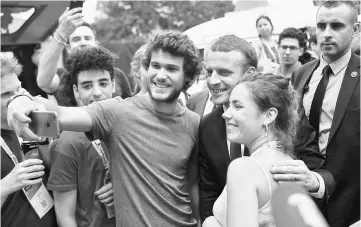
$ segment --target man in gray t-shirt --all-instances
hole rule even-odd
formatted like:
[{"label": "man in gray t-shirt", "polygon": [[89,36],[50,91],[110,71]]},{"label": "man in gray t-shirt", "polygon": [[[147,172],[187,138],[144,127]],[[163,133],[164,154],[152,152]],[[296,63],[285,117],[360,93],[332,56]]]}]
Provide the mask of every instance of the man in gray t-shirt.
[{"label": "man in gray t-shirt", "polygon": [[187,188],[188,184],[187,171],[190,167],[192,151],[195,146],[198,131],[199,117],[192,112],[178,104],[174,112],[169,114],[159,113],[153,109],[146,95],[140,95],[124,100],[120,98],[111,99],[105,102],[101,102],[85,107],[92,119],[93,123],[92,131],[86,134],[92,139],[105,140],[109,148],[113,181],[114,199],[117,217],[117,225],[122,226],[193,226],[197,223],[193,215]]},{"label": "man in gray t-shirt", "polygon": [[196,142],[200,116],[179,105],[177,101],[180,93],[188,88],[193,80],[200,72],[200,62],[198,50],[186,35],[173,31],[167,31],[156,35],[147,48],[143,64],[148,73],[148,93],[123,100],[119,97],[98,102],[82,108],[74,107],[59,107],[40,98],[17,97],[10,102],[8,116],[9,122],[20,135],[28,139],[39,139],[28,128],[26,115],[33,110],[44,110],[43,106],[37,103],[45,104],[47,110],[54,110],[58,112],[60,127],[65,130],[86,132],[91,139],[100,138],[107,146],[110,153],[110,157],[113,184],[117,226],[127,227],[140,226],[196,226],[198,218],[198,188],[197,184],[198,172]]}]

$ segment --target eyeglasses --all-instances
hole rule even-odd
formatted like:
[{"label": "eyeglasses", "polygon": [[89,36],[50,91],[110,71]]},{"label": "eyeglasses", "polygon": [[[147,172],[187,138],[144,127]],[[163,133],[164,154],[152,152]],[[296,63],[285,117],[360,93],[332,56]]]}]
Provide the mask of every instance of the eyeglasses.
[{"label": "eyeglasses", "polygon": [[288,50],[286,49],[290,49],[290,52],[293,52],[298,50],[299,48],[295,46],[281,45],[280,48],[281,50],[286,51]]}]

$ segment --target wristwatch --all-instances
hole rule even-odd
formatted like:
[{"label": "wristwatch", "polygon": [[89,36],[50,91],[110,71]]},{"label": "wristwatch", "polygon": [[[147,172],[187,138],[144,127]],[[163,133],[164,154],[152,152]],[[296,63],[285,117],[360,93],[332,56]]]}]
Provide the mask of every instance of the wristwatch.
[{"label": "wristwatch", "polygon": [[8,107],[11,102],[15,99],[21,96],[25,96],[29,98],[30,100],[34,100],[33,99],[30,95],[24,94],[18,94],[13,96],[7,101],[7,105],[6,103],[7,107]]},{"label": "wristwatch", "polygon": [[49,142],[49,138],[44,139],[46,140],[40,142],[39,140],[37,143],[39,145],[49,145],[50,141]]}]

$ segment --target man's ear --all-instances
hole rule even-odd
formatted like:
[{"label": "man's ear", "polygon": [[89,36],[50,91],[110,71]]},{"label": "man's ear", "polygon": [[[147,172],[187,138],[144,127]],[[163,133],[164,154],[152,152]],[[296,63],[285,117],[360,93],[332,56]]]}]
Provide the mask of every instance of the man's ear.
[{"label": "man's ear", "polygon": [[77,87],[74,83],[73,86],[73,91],[75,99],[77,100],[81,97],[79,97],[79,92]]},{"label": "man's ear", "polygon": [[303,55],[304,51],[304,48],[301,47],[299,50],[300,51],[300,55]]},{"label": "man's ear", "polygon": [[252,66],[248,68],[245,73],[246,75],[250,75],[256,72],[256,68]]},{"label": "man's ear", "polygon": [[112,83],[112,92],[114,95],[115,91],[115,79],[113,79],[111,83]]},{"label": "man's ear", "polygon": [[358,22],[354,24],[353,27],[352,37],[354,37],[360,33],[360,22]]}]

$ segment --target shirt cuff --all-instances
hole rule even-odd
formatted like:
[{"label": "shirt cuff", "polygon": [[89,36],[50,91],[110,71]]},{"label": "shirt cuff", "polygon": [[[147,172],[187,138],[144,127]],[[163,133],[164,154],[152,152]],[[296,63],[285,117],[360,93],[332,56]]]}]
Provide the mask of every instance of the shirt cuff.
[{"label": "shirt cuff", "polygon": [[316,176],[319,182],[320,188],[319,186],[319,190],[315,193],[309,193],[312,197],[320,199],[323,198],[323,197],[325,193],[325,183],[323,179],[320,174],[316,173],[318,172],[313,172]]}]

